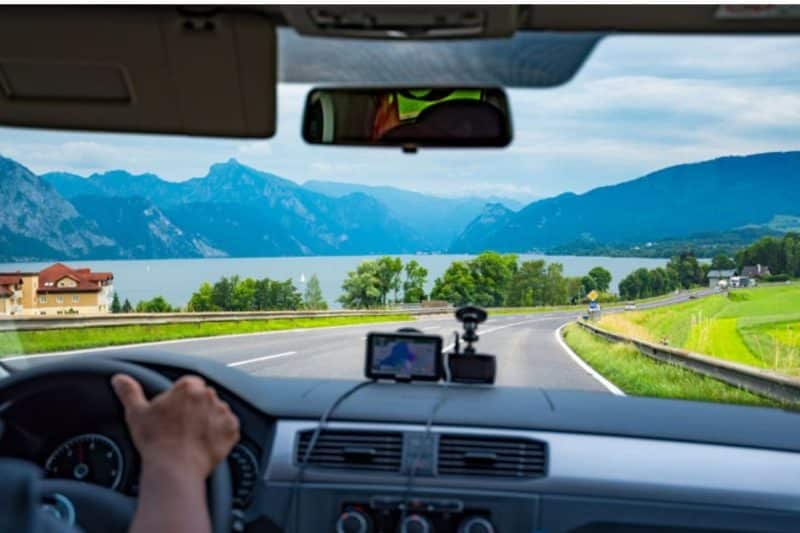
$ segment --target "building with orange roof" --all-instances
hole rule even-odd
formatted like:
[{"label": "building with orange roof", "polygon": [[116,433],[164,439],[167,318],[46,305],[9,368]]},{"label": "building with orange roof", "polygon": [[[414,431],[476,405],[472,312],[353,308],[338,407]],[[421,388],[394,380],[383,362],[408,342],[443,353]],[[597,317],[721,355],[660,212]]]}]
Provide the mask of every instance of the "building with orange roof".
[{"label": "building with orange roof", "polygon": [[93,314],[109,312],[113,295],[113,274],[109,272],[93,272],[88,268],[73,269],[61,263],[56,263],[37,273],[27,272],[0,273],[0,314],[10,315],[27,314],[43,315],[72,314]]}]

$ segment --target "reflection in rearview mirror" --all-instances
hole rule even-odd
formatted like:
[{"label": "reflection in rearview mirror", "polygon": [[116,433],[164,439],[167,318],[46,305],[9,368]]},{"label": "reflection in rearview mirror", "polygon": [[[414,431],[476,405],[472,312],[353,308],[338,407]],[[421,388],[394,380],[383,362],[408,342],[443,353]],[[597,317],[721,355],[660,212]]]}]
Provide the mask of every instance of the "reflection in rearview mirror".
[{"label": "reflection in rearview mirror", "polygon": [[496,88],[437,88],[423,89],[411,88],[324,88],[311,90],[307,98],[303,123],[303,138],[312,144],[400,146],[411,149],[421,146],[448,147],[503,147],[510,143],[512,135],[509,108],[504,90]]}]

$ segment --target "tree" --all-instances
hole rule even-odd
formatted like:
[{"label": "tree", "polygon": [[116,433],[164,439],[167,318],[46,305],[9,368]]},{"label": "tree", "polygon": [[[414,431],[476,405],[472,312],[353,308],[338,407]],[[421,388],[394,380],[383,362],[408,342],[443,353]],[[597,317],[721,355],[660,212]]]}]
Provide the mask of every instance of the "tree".
[{"label": "tree", "polygon": [[130,313],[133,311],[133,307],[128,299],[126,298],[122,306],[122,312],[125,313]]},{"label": "tree", "polygon": [[213,302],[213,288],[211,284],[207,282],[203,282],[197,291],[193,293],[187,306],[189,311],[200,312],[215,311],[219,309]]},{"label": "tree", "polygon": [[241,280],[236,277],[231,289],[229,309],[236,311],[252,311],[257,309],[255,296],[257,281],[249,277]]},{"label": "tree", "polygon": [[680,279],[677,271],[673,268],[665,268],[659,267],[649,271],[645,268],[639,268],[627,276],[620,282],[619,287],[620,297],[623,299],[634,299],[645,298],[665,294],[674,290],[681,286]]},{"label": "tree", "polygon": [[317,275],[313,274],[309,279],[306,286],[303,299],[305,308],[313,310],[324,310],[328,308],[326,301],[325,302]]},{"label": "tree", "polygon": [[453,261],[443,275],[435,280],[433,289],[431,293],[431,298],[437,300],[443,300],[458,306],[475,303],[475,283],[467,261]]},{"label": "tree", "polygon": [[148,300],[143,300],[138,302],[136,308],[136,312],[151,313],[155,313],[172,312],[173,310],[172,306],[160,295]]},{"label": "tree", "polygon": [[598,266],[593,268],[589,271],[588,276],[594,280],[596,289],[601,292],[608,292],[612,278],[611,272],[602,267]]},{"label": "tree", "polygon": [[704,283],[704,274],[702,268],[694,255],[687,252],[685,252],[671,258],[667,265],[667,269],[675,272],[680,283],[680,286],[687,289]]},{"label": "tree", "polygon": [[388,294],[394,291],[394,301],[397,302],[397,292],[400,287],[400,276],[403,270],[402,260],[399,258],[394,258],[387,256],[379,258],[376,262],[376,275],[379,281],[378,287],[381,294],[381,303],[385,306],[388,302]]},{"label": "tree", "polygon": [[122,308],[119,298],[116,292],[115,292],[113,296],[111,307],[111,312],[114,313],[119,313],[121,312]]},{"label": "tree", "polygon": [[269,287],[270,306],[269,309],[280,310],[296,310],[301,308],[303,303],[303,297],[294,286],[290,278],[284,281],[271,281]]},{"label": "tree", "polygon": [[533,261],[525,261],[521,263],[511,280],[506,300],[506,304],[512,306],[531,306],[543,304],[545,279],[545,260],[535,260]]},{"label": "tree", "polygon": [[474,304],[485,306],[500,306],[504,304],[512,278],[517,269],[517,256],[513,254],[500,254],[496,252],[484,252],[467,263],[473,280],[473,291]]},{"label": "tree", "polygon": [[214,284],[212,292],[212,304],[218,309],[227,311],[232,310],[232,298],[233,288],[238,282],[238,276],[232,276],[230,279],[224,276]]},{"label": "tree", "polygon": [[563,265],[560,263],[551,263],[547,265],[545,278],[543,304],[548,305],[556,305],[563,304],[568,302],[568,293],[567,280],[563,275]]},{"label": "tree", "polygon": [[428,271],[415,260],[411,260],[405,266],[405,280],[403,283],[403,301],[406,303],[418,303],[426,299],[426,295],[424,291],[424,286],[427,280]]},{"label": "tree", "polygon": [[376,261],[362,261],[355,271],[348,272],[347,278],[343,281],[342,288],[343,294],[338,298],[345,308],[367,308],[374,307],[381,304],[385,295],[382,291],[384,287],[378,275],[378,267]]},{"label": "tree", "polygon": [[731,270],[736,268],[736,263],[733,259],[725,255],[716,255],[712,260],[710,267],[711,270]]},{"label": "tree", "polygon": [[587,294],[593,290],[597,290],[598,288],[596,280],[592,276],[587,274],[580,279],[584,294]]}]

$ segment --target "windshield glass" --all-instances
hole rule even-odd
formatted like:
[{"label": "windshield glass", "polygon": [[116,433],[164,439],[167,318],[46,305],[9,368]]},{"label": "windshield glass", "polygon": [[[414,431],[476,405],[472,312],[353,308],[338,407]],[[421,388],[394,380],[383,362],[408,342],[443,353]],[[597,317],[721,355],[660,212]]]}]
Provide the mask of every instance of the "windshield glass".
[{"label": "windshield glass", "polygon": [[[794,378],[800,376],[800,194],[800,39],[793,37],[620,36],[601,39],[574,78],[560,87],[507,89],[514,139],[505,149],[424,149],[412,155],[390,148],[312,146],[301,139],[302,112],[312,84],[279,83],[277,136],[261,141],[0,128],[0,262],[0,358],[13,367],[104,350],[151,350],[167,341],[172,352],[213,358],[242,371],[259,375],[350,378],[363,377],[366,333],[409,327],[443,338],[444,351],[452,350],[455,307],[473,303],[488,309],[490,319],[479,327],[478,351],[497,356],[497,385],[587,390],[788,407],[794,401],[737,387],[663,360],[672,354],[689,352]],[[283,33],[282,46],[303,39]]]}]

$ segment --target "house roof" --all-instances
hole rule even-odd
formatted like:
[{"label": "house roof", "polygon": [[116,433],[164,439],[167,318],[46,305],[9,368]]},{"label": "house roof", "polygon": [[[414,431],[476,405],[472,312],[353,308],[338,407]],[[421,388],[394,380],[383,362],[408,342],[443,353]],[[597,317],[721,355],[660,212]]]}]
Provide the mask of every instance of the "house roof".
[{"label": "house roof", "polygon": [[[61,263],[56,263],[39,272],[39,285],[37,291],[39,293],[53,293],[98,292],[102,289],[99,282],[114,278],[110,273],[93,273],[87,268],[73,269]],[[73,280],[78,284],[74,287],[57,287],[56,283],[66,277]]]},{"label": "house roof", "polygon": [[735,270],[731,269],[727,269],[723,270],[711,270],[707,273],[709,278],[715,277],[713,278],[727,278],[731,277],[735,275]]},{"label": "house roof", "polygon": [[765,265],[748,265],[743,267],[742,272],[742,276],[755,277],[763,275],[770,275],[771,273],[769,267]]},{"label": "house roof", "polygon": [[6,274],[0,273],[0,286],[16,285],[22,283],[22,277],[18,274]]}]

